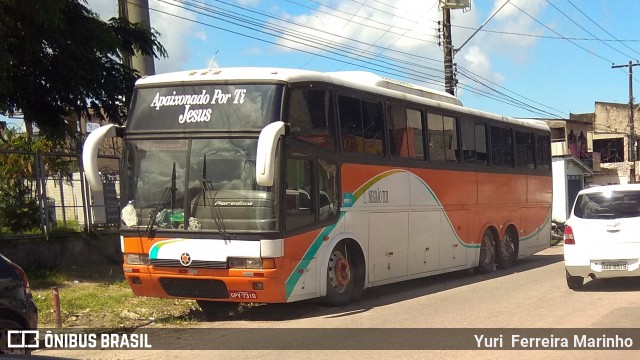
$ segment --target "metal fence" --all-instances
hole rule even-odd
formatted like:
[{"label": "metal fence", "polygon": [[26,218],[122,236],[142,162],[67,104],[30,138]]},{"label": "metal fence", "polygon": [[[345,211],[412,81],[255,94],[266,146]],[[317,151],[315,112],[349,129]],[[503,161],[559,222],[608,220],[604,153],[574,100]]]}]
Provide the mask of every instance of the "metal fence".
[{"label": "metal fence", "polygon": [[[110,222],[97,224],[93,220],[95,211],[101,211],[90,205],[91,194],[84,174],[80,156],[76,154],[62,153],[44,153],[4,150],[0,150],[0,157],[17,161],[22,165],[31,168],[22,172],[32,175],[18,178],[11,174],[0,174],[0,182],[15,184],[21,189],[25,190],[23,194],[0,194],[0,199],[13,199],[23,205],[36,207],[38,221],[34,226],[16,229],[7,226],[14,219],[6,219],[6,211],[2,212],[2,206],[16,206],[12,204],[0,204],[0,239],[46,237],[46,238],[99,231],[117,230],[119,219],[113,217],[119,213],[118,199],[119,195],[119,161],[116,155],[99,155],[99,164],[105,185],[105,199],[103,211],[111,215]],[[65,172],[53,172],[54,164],[64,164]],[[15,189],[5,186],[4,191],[10,192]]]}]

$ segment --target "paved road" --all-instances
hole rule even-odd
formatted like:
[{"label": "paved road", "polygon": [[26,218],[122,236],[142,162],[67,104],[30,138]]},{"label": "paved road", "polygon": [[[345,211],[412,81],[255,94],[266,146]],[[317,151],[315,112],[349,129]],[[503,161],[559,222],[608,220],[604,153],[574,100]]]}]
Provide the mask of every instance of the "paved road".
[{"label": "paved road", "polygon": [[[274,329],[287,333],[289,344],[306,339],[307,334],[288,329],[295,328],[326,328],[317,341],[324,341],[319,347],[326,350],[305,351],[301,350],[224,350],[210,351],[189,349],[212,347],[206,338],[207,330],[202,330],[205,335],[182,334],[177,330],[168,330],[160,337],[153,337],[156,343],[169,344],[173,351],[142,350],[130,351],[103,350],[75,351],[43,350],[34,355],[87,359],[147,359],[160,360],[181,358],[202,359],[322,359],[335,357],[377,359],[402,358],[432,358],[441,359],[464,358],[485,359],[510,359],[516,356],[527,359],[572,358],[576,359],[638,357],[640,351],[579,351],[485,350],[481,351],[461,350],[405,350],[402,343],[396,350],[342,351],[329,349],[352,345],[355,338],[364,343],[371,340],[366,332],[355,332],[344,338],[344,328],[474,328],[478,329],[499,328],[627,328],[640,327],[640,279],[614,279],[607,281],[589,281],[581,292],[568,290],[565,280],[561,245],[548,249],[530,258],[522,260],[512,269],[499,271],[485,275],[470,275],[460,272],[366,290],[363,301],[340,308],[327,308],[313,302],[262,306],[251,309],[239,315],[212,322],[200,321],[196,327],[216,330],[239,328],[254,329],[245,342],[250,343],[260,340],[261,332],[255,333],[255,329]],[[425,336],[424,332],[417,330],[414,336]],[[243,335],[234,334],[233,340]]]}]

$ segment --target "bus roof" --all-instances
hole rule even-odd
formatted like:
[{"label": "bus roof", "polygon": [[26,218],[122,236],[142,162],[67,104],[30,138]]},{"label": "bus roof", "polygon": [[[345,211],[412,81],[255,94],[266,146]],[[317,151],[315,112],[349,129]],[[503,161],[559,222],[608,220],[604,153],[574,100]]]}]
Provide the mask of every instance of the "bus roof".
[{"label": "bus roof", "polygon": [[411,101],[476,116],[513,123],[549,131],[548,125],[544,121],[529,119],[516,119],[469,108],[463,107],[462,103],[454,96],[448,93],[380,76],[369,72],[357,71],[322,72],[307,70],[285,68],[253,67],[232,67],[228,68],[216,68],[184,71],[147,76],[140,79],[136,82],[136,86],[144,87],[164,85],[181,85],[205,82],[216,82],[231,83],[235,81],[245,82],[255,80],[262,82],[281,82],[292,83],[316,81],[330,83],[347,87]]}]

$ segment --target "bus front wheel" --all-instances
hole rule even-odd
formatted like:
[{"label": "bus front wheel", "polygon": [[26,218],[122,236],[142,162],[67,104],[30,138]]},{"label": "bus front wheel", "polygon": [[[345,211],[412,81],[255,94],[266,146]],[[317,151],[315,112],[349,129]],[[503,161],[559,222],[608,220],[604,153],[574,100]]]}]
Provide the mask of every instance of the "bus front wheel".
[{"label": "bus front wheel", "polygon": [[347,249],[346,243],[339,243],[332,251],[329,260],[327,270],[327,283],[326,300],[329,305],[336,306],[347,304],[351,300],[354,287],[354,263]]},{"label": "bus front wheel", "polygon": [[203,312],[206,318],[209,319],[228,316],[231,313],[237,310],[239,305],[238,303],[228,302],[218,302],[202,300],[196,300],[197,303]]}]

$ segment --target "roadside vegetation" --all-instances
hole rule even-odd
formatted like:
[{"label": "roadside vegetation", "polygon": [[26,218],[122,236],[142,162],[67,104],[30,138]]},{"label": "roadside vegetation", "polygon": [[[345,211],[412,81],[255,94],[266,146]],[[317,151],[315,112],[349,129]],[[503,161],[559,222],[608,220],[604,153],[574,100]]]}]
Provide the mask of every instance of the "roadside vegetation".
[{"label": "roadside vegetation", "polygon": [[34,300],[39,310],[39,328],[52,328],[56,325],[53,308],[51,287],[57,287],[59,293],[62,324],[64,328],[74,327],[89,328],[132,328],[142,326],[165,325],[189,325],[197,315],[201,313],[195,301],[138,297],[133,294],[123,276],[120,268],[115,266],[96,269],[75,269],[55,271],[27,271],[32,289]]}]

